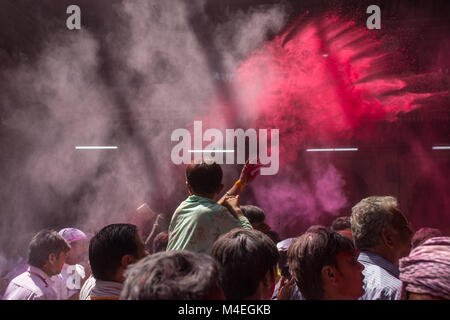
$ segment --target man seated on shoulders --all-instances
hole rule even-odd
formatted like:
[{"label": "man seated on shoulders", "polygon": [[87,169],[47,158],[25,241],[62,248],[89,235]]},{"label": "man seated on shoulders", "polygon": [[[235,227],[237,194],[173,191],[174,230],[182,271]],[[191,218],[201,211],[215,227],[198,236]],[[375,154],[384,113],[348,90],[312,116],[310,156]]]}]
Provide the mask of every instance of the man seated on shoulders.
[{"label": "man seated on shoulders", "polygon": [[193,163],[187,166],[186,171],[186,184],[190,195],[186,200],[181,203],[175,211],[170,222],[168,243],[166,251],[179,250],[188,250],[197,252],[210,254],[214,241],[221,235],[235,228],[241,228],[252,229],[251,225],[240,209],[237,195],[256,175],[249,174],[249,169],[257,165],[246,164],[242,170],[240,178],[230,190],[216,203],[216,199],[223,188],[222,180],[223,174],[221,167],[217,163],[206,161],[197,164]]}]

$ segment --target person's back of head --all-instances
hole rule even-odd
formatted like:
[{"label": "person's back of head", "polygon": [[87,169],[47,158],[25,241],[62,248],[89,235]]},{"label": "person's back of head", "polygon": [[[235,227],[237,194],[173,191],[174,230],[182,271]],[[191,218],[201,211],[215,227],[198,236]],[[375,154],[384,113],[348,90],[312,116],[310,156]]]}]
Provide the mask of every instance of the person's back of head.
[{"label": "person's back of head", "polygon": [[56,274],[60,273],[66,257],[61,257],[62,253],[67,253],[70,249],[70,244],[57,232],[53,230],[42,230],[35,235],[29,243],[28,252],[28,264],[35,267],[42,269],[49,272],[47,273]]},{"label": "person's back of head", "polygon": [[145,258],[127,269],[125,273],[126,278],[121,295],[121,300],[193,300],[224,299],[223,292],[218,281],[220,277],[220,270],[216,261],[208,255],[189,251],[170,251],[168,252],[160,252]]},{"label": "person's back of head", "polygon": [[234,229],[229,232],[219,237],[213,245],[212,256],[217,259],[222,268],[222,273],[221,284],[227,299],[235,300],[252,299],[270,299],[273,292],[274,286],[276,268],[279,256],[276,246],[270,238],[261,232],[256,230],[240,229]]},{"label": "person's back of head", "polygon": [[363,285],[363,276],[361,272],[364,268],[356,259],[356,251],[353,243],[347,238],[334,231],[332,231],[324,227],[314,226],[293,242],[288,249],[288,258],[289,270],[303,296],[308,300],[335,299],[356,299],[364,294]]},{"label": "person's back of head", "polygon": [[400,277],[402,284],[401,299],[418,300],[445,299],[450,301],[450,237],[434,237],[429,239],[411,251],[410,255],[401,259],[399,263]]},{"label": "person's back of head", "polygon": [[152,253],[157,253],[163,251],[165,251],[168,243],[168,232],[159,232],[161,233],[157,234],[153,240]]},{"label": "person's back of head", "polygon": [[351,230],[350,216],[342,216],[337,218],[332,222],[331,226],[331,230],[335,231],[339,233],[344,236],[348,237],[349,239],[353,241],[353,238]]},{"label": "person's back of head", "polygon": [[245,217],[247,217],[247,218],[251,224],[263,222],[265,221],[265,215],[264,211],[260,208],[256,206],[252,205],[242,205],[240,208]]},{"label": "person's back of head", "polygon": [[148,254],[140,237],[136,226],[129,224],[111,224],[102,229],[90,240],[89,247],[89,260],[93,275],[96,279],[106,281],[115,281],[119,282],[123,281],[123,277],[120,273],[120,270],[125,269],[130,264],[134,263]]},{"label": "person's back of head", "polygon": [[438,229],[434,228],[422,228],[415,232],[415,233],[412,238],[411,242],[412,244],[412,248],[414,248],[420,245],[426,241],[427,240],[434,237],[438,237],[442,236],[442,232]]},{"label": "person's back of head", "polygon": [[272,241],[276,244],[281,241],[281,239],[278,233],[273,230],[269,230],[269,231],[265,233]]},{"label": "person's back of head", "polygon": [[372,196],[362,200],[352,208],[352,214],[350,219],[351,225],[351,229],[356,247],[361,251],[368,251],[376,253],[382,256],[393,264],[398,264],[398,259],[408,255],[411,247],[411,240],[412,232],[406,219],[398,208],[397,200],[393,197],[389,196]]},{"label": "person's back of head", "polygon": [[207,197],[212,197],[217,194],[221,191],[223,187],[222,183],[223,173],[220,165],[214,162],[204,161],[200,163],[193,163],[189,164],[186,168],[186,181],[190,192],[196,195]]},{"label": "person's back of head", "polygon": [[337,218],[332,222],[331,226],[331,230],[338,232],[338,231],[342,230],[351,229],[350,218],[350,216],[342,216]]},{"label": "person's back of head", "polygon": [[269,236],[276,244],[279,240],[277,233],[275,232],[271,232],[271,227],[265,223],[265,218],[266,216],[264,211],[260,208],[256,206],[252,205],[245,205],[241,206],[241,210],[244,215],[249,221],[254,229],[262,232]]}]

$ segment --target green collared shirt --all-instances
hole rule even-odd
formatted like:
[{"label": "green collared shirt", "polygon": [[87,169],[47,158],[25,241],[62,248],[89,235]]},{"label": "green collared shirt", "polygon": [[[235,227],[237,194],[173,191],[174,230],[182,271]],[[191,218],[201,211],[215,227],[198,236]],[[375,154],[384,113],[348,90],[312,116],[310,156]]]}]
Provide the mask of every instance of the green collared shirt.
[{"label": "green collared shirt", "polygon": [[237,219],[223,206],[210,199],[194,195],[191,195],[184,201],[179,206],[173,214],[169,228],[169,235],[167,251],[174,250],[188,250],[196,252],[211,254],[213,244],[218,237],[235,228],[240,228],[253,229],[247,218],[243,216]]}]

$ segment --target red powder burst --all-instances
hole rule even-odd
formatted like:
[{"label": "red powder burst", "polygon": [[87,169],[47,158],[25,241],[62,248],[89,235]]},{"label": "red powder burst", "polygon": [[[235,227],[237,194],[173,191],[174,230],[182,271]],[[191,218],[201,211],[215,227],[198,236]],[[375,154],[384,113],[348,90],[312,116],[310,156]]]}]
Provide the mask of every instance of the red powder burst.
[{"label": "red powder burst", "polygon": [[293,152],[291,146],[301,146],[308,142],[321,140],[332,141],[336,137],[352,135],[355,129],[368,121],[393,119],[400,111],[409,111],[415,108],[414,100],[428,95],[401,92],[407,84],[399,78],[389,75],[389,67],[384,61],[386,56],[381,41],[374,40],[369,34],[370,31],[351,22],[331,17],[304,21],[300,18],[293,26],[257,50],[238,68],[235,86],[238,98],[238,104],[243,107],[247,125],[263,128],[278,128],[283,142],[281,146],[282,160],[289,163],[295,161],[297,152]]}]

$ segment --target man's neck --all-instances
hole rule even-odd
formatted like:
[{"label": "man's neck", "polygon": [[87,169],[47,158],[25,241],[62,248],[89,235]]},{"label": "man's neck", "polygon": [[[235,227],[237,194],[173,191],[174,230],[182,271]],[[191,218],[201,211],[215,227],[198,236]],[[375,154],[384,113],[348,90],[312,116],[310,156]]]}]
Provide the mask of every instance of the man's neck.
[{"label": "man's neck", "polygon": [[211,200],[214,201],[217,195],[215,194],[202,194],[194,193],[191,195],[194,195],[200,197],[206,198]]},{"label": "man's neck", "polygon": [[269,293],[268,293],[266,288],[262,282],[260,282],[254,294],[250,296],[245,298],[244,300],[267,300],[268,298]]},{"label": "man's neck", "polygon": [[343,300],[342,298],[332,293],[325,291],[323,295],[322,301],[323,300]]},{"label": "man's neck", "polygon": [[322,300],[352,300],[352,298],[348,297],[343,295],[338,292],[334,292],[326,289],[325,288],[324,293]]},{"label": "man's neck", "polygon": [[108,281],[120,283],[123,283],[125,281],[124,272],[125,269],[121,267],[111,279],[107,280]]},{"label": "man's neck", "polygon": [[381,257],[396,266],[398,261],[397,261],[388,248],[382,247],[374,247],[376,248],[365,249],[360,251],[366,251],[375,254],[379,255]]},{"label": "man's neck", "polygon": [[262,297],[260,292],[259,291],[258,289],[257,292],[256,291],[253,295],[246,298],[243,300],[265,300]]},{"label": "man's neck", "polygon": [[48,266],[45,265],[41,268],[38,269],[42,270],[48,277],[52,277],[54,274],[50,269]]}]

